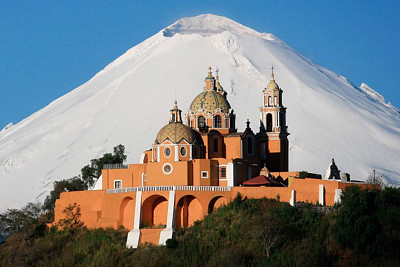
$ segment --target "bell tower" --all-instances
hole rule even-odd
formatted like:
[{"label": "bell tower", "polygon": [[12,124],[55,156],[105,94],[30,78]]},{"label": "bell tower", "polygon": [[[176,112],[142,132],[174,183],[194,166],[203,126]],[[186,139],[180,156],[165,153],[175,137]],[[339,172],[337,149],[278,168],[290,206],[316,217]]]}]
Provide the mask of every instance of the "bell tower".
[{"label": "bell tower", "polygon": [[271,70],[271,79],[267,86],[263,91],[263,104],[260,110],[260,136],[264,136],[264,142],[261,142],[261,158],[264,162],[270,171],[288,171],[288,142],[287,135],[288,137],[286,122],[286,107],[283,106],[282,101],[282,94],[283,92],[275,81],[273,65]]},{"label": "bell tower", "polygon": [[181,112],[177,105],[177,101],[175,99],[174,103],[174,107],[170,110],[170,118],[169,122],[171,123],[173,122],[182,123]]}]

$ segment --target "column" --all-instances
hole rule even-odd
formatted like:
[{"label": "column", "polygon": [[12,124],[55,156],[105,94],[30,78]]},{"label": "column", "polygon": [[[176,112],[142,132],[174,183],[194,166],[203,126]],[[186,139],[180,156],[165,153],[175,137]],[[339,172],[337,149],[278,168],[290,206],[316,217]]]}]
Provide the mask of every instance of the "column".
[{"label": "column", "polygon": [[325,185],[321,184],[319,186],[319,205],[320,203],[323,207],[325,204],[325,191],[324,186]]},{"label": "column", "polygon": [[168,239],[172,239],[174,231],[175,225],[175,190],[170,190],[172,191],[169,191],[168,208],[167,219],[167,225],[165,229],[161,231],[159,241],[159,245],[165,245]]},{"label": "column", "polygon": [[295,205],[296,199],[295,201],[296,191],[295,190],[291,190],[291,192],[290,205],[293,206]]},{"label": "column", "polygon": [[127,248],[137,248],[139,244],[140,236],[140,228],[139,230],[140,225],[141,213],[141,209],[142,191],[137,191],[136,193],[135,206],[134,227],[128,234],[126,245]]}]

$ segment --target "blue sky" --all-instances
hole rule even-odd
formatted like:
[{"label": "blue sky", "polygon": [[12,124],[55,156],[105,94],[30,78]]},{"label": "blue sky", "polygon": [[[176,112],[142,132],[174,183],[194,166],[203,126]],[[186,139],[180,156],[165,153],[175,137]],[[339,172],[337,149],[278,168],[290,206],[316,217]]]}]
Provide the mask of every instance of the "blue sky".
[{"label": "blue sky", "polygon": [[46,1],[0,1],[0,129],[10,122],[16,123],[45,106],[52,101],[82,84],[127,50],[180,18],[208,13],[225,16],[260,32],[268,32],[272,33],[318,64],[346,77],[357,86],[363,81],[383,95],[387,100],[400,109],[400,45],[400,1],[231,1],[163,1],[153,0],[150,5],[147,1]]}]

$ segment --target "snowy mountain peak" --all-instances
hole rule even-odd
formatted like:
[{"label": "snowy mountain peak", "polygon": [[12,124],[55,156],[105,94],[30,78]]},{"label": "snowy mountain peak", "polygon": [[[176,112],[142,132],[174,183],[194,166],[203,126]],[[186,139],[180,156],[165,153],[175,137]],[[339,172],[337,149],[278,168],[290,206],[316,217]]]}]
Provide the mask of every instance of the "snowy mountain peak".
[{"label": "snowy mountain peak", "polygon": [[272,40],[274,36],[271,34],[263,34],[245,26],[225,17],[211,14],[204,14],[198,16],[192,17],[188,17],[181,19],[169,26],[163,30],[163,35],[167,37],[171,37],[178,33],[179,34],[198,34],[201,36],[209,36],[215,34],[221,33],[227,31],[239,35],[249,35],[269,37]]}]

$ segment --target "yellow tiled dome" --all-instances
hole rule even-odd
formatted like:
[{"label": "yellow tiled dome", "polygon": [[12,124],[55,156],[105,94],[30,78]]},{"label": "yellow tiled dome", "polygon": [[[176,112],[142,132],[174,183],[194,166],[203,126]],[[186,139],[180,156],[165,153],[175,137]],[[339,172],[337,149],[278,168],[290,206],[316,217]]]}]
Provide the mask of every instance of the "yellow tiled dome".
[{"label": "yellow tiled dome", "polygon": [[196,113],[200,108],[206,113],[212,113],[218,108],[220,108],[222,113],[229,113],[229,111],[231,107],[229,103],[224,96],[217,92],[213,90],[206,90],[198,95],[192,102],[190,106],[190,111],[194,113]]},{"label": "yellow tiled dome", "polygon": [[274,81],[276,80],[273,80],[269,82],[267,86],[267,89],[279,89],[279,88],[278,84]]},{"label": "yellow tiled dome", "polygon": [[194,134],[191,129],[187,126],[181,123],[177,122],[171,122],[163,127],[158,133],[156,138],[156,142],[160,144],[164,142],[166,140],[168,140],[175,144],[180,143],[183,139],[187,141],[189,144],[193,144],[195,142],[195,138]]}]

